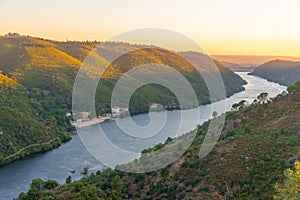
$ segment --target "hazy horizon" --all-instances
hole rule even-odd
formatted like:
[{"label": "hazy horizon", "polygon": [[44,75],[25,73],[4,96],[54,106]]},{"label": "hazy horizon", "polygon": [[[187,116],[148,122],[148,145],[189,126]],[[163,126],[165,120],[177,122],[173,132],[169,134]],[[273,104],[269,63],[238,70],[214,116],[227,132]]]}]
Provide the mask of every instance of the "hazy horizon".
[{"label": "hazy horizon", "polygon": [[211,55],[256,55],[271,56],[275,55],[296,57],[300,56],[300,20],[300,14],[298,10],[300,2],[295,0],[283,1],[276,0],[254,1],[243,1],[233,0],[222,2],[216,0],[208,1],[189,0],[184,2],[180,1],[161,1],[155,0],[150,2],[134,0],[129,1],[105,0],[86,2],[82,0],[75,1],[65,0],[42,1],[32,0],[25,1],[11,0],[0,0],[0,35],[12,32],[63,41],[70,40],[91,40],[104,41],[119,33],[142,28],[162,28],[178,32],[189,37],[201,45],[206,52]]},{"label": "hazy horizon", "polygon": [[[60,42],[83,42],[87,41],[92,42],[106,42],[108,41],[100,40],[74,40],[70,39],[62,40],[52,38],[48,38],[41,36],[37,35],[33,35],[25,34],[17,32],[8,32],[8,33],[1,35],[0,36],[0,37],[4,37],[8,35],[9,33],[14,34],[18,34],[23,37],[26,36],[47,40],[55,41]],[[278,57],[295,58],[299,58],[300,60],[300,53],[299,56],[280,55],[265,55],[247,54],[208,54],[211,56],[224,56],[228,57],[232,56],[251,57]],[[110,41],[113,42],[120,42],[127,43],[133,45],[149,45],[147,44],[134,44],[130,42],[118,41]],[[181,51],[178,51],[178,52],[182,52]],[[186,51],[182,51],[183,52],[185,52]]]}]

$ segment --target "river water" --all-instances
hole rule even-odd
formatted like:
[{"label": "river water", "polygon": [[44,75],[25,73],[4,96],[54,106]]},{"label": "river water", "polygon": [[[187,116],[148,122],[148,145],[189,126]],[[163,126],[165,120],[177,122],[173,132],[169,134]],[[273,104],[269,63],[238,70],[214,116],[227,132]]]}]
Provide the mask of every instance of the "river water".
[{"label": "river water", "polygon": [[[103,169],[103,165],[89,154],[82,143],[78,135],[74,134],[73,138],[70,142],[63,144],[58,148],[45,153],[36,154],[25,159],[14,162],[0,168],[0,200],[12,199],[18,196],[19,193],[27,191],[30,185],[32,179],[37,178],[57,180],[61,184],[65,182],[66,177],[71,175],[73,180],[77,180],[81,177],[80,172],[84,167],[88,166],[91,172]],[[221,112],[225,100],[226,110],[230,110],[233,104],[239,102],[244,99],[251,103],[261,92],[268,92],[270,97],[274,97],[286,89],[286,87],[266,80],[258,77],[247,75],[247,72],[238,72],[236,73],[249,83],[244,86],[245,90],[221,101],[215,102],[213,111],[211,105],[205,105],[198,108],[201,114],[200,124],[212,117],[212,111]],[[128,138],[118,127],[115,122],[110,122],[102,123],[101,127],[105,132],[109,132],[109,138],[123,148],[136,152],[164,141],[169,137],[173,136],[175,130],[177,130],[180,118],[180,111],[167,111],[167,122],[159,134],[156,135],[149,140],[142,142],[138,140]],[[133,116],[133,120],[139,125],[143,126],[148,124],[150,119],[148,114]],[[181,133],[184,133],[195,128],[194,125],[186,123]],[[190,121],[187,117],[184,121]],[[94,125],[95,131],[98,125]]]}]

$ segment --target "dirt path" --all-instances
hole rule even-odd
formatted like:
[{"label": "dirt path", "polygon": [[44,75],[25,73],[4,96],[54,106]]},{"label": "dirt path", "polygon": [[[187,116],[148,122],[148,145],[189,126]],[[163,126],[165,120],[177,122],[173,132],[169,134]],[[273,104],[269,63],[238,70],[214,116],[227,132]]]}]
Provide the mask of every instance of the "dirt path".
[{"label": "dirt path", "polygon": [[34,144],[29,145],[18,150],[18,151],[11,155],[3,158],[8,159],[15,156],[19,154],[23,151],[29,148],[42,145],[47,145],[52,143],[59,138],[54,138],[56,139],[53,139],[47,142]]}]

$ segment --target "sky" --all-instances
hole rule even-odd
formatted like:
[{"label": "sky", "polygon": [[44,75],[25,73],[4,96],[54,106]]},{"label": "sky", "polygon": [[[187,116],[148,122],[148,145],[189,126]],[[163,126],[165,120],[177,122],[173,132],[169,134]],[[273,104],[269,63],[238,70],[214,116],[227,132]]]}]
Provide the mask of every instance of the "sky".
[{"label": "sky", "polygon": [[21,34],[36,36],[58,40],[99,40],[104,41],[114,36],[124,32],[142,28],[161,28],[171,30],[182,34],[197,42],[208,54],[247,55],[271,55],[300,56],[300,0],[294,0],[25,0],[0,0],[0,36],[10,32],[17,32]]}]

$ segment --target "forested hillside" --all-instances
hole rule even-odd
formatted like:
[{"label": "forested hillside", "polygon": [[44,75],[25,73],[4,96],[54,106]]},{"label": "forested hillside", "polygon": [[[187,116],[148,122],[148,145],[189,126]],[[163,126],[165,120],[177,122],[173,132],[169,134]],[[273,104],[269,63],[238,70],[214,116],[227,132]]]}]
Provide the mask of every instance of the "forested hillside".
[{"label": "forested hillside", "polygon": [[16,159],[21,158],[31,153],[36,152],[45,151],[53,148],[70,139],[70,134],[67,132],[68,122],[64,117],[65,116],[63,107],[59,108],[60,105],[56,103],[54,99],[41,91],[35,90],[28,90],[13,80],[4,75],[0,74],[0,164],[4,164]]},{"label": "forested hillside", "polygon": [[[74,41],[62,42],[27,36],[21,36],[15,33],[0,37],[0,92],[1,119],[0,128],[2,135],[0,135],[0,153],[2,164],[31,153],[50,149],[71,138],[69,132],[72,128],[69,122],[70,118],[65,115],[71,111],[73,85],[78,71],[87,56],[97,45],[97,52],[90,55],[97,63],[106,64],[112,62],[103,75],[97,89],[96,96],[96,109],[97,115],[110,112],[110,96],[116,81],[127,71],[146,62],[163,63],[173,67],[181,73],[189,80],[197,95],[199,105],[211,102],[208,92],[202,78],[194,68],[177,53],[155,48],[149,48],[125,43],[105,42],[78,42]],[[156,85],[146,85],[135,92],[130,102],[130,108],[131,114],[135,114],[147,112],[151,103],[155,102],[163,104],[166,108],[175,109],[180,108],[174,95],[169,89]],[[223,66],[217,63],[225,83],[227,97],[242,90],[245,83],[241,78]],[[88,74],[92,79],[95,74],[91,70]],[[145,72],[151,76],[151,72]]]}]

